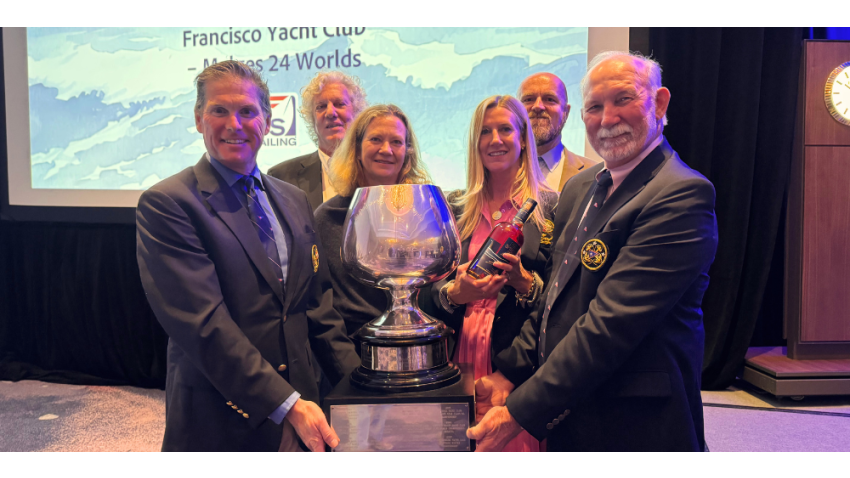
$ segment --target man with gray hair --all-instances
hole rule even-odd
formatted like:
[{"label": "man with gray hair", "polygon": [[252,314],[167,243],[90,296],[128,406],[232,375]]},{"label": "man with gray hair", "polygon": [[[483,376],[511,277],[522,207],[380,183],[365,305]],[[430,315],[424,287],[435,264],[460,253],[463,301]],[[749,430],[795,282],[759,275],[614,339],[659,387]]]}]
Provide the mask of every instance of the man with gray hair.
[{"label": "man with gray hair", "polygon": [[549,186],[560,192],[567,180],[585,168],[594,166],[597,162],[569,151],[562,143],[562,131],[567,121],[570,110],[566,88],[562,80],[554,74],[545,72],[531,75],[522,82],[517,95],[527,110],[536,142],[539,165]]},{"label": "man with gray hair", "polygon": [[305,192],[314,210],[325,201],[337,194],[328,178],[328,162],[342,139],[351,121],[367,106],[366,95],[357,78],[338,71],[319,72],[302,90],[300,114],[306,123],[311,137],[318,147],[316,152],[285,161],[269,169],[269,175],[298,187]]},{"label": "man with gray hair", "polygon": [[700,385],[704,340],[701,305],[717,244],[714,185],[682,162],[662,134],[671,92],[662,86],[660,66],[649,58],[625,52],[606,52],[593,59],[581,84],[583,98],[582,117],[592,146],[605,161],[572,177],[562,192],[555,220],[554,248],[545,271],[546,283],[539,309],[530,316],[512,345],[493,360],[498,371],[476,382],[478,425],[468,430],[468,436],[477,440],[477,451],[499,450],[523,428],[538,439],[546,438],[550,451],[706,451]]},{"label": "man with gray hair", "polygon": [[196,78],[197,98],[194,113],[197,131],[202,134],[206,152],[196,164],[154,185],[142,194],[136,211],[138,264],[145,293],[156,317],[169,336],[166,387],[166,420],[162,451],[299,451],[299,438],[311,451],[324,451],[325,445],[336,446],[340,441],[317,404],[319,397],[312,348],[332,381],[337,382],[360,362],[335,309],[328,270],[307,198],[299,189],[258,172],[257,154],[270,127],[271,111],[268,86],[256,71],[241,62],[229,60],[206,67]]}]

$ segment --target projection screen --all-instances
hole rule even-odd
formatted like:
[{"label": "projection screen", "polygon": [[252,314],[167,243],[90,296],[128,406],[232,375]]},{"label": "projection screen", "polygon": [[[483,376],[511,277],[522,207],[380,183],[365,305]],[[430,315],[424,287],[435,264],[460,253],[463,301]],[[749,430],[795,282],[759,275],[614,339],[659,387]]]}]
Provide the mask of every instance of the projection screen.
[{"label": "projection screen", "polygon": [[301,88],[320,70],[337,69],[360,78],[370,104],[394,103],[407,112],[420,143],[421,151],[434,182],[446,191],[465,187],[466,138],[472,113],[479,102],[491,94],[515,94],[522,79],[535,72],[554,72],[566,82],[572,110],[562,136],[569,150],[595,157],[587,144],[579,114],[580,96],[578,87],[589,57],[602,50],[628,49],[628,28],[493,28],[231,27],[215,28],[3,28],[10,206],[98,207],[135,207],[142,190],[198,161],[205,149],[192,117],[195,94],[193,79],[207,64],[232,58],[245,61],[262,71],[273,96],[273,124],[257,159],[262,172],[282,161],[317,150],[299,113]]}]

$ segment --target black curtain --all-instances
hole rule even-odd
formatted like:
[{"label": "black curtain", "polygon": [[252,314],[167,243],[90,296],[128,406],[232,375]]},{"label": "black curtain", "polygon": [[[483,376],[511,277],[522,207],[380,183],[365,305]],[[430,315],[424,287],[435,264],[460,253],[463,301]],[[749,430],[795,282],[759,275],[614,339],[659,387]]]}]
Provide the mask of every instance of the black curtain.
[{"label": "black curtain", "polygon": [[[716,213],[719,231],[719,247],[710,274],[710,285],[704,300],[706,340],[703,380],[703,389],[721,389],[727,387],[739,372],[757,324],[781,328],[781,317],[759,317],[762,310],[781,314],[781,294],[764,295],[769,283],[774,293],[783,271],[770,268],[774,260],[783,214],[783,203],[791,163],[798,81],[804,28],[651,28],[640,46],[644,53],[653,55],[663,67],[663,82],[672,92],[665,135],[684,161],[711,180],[717,191]],[[761,334],[775,340],[778,334]]]},{"label": "black curtain", "polygon": [[165,375],[165,348],[167,338],[152,314],[142,289],[135,257],[135,227],[128,225],[91,225],[40,223],[4,223],[0,242],[3,276],[5,282],[2,312],[6,339],[3,344],[4,355],[0,367],[0,377],[7,380],[34,379],[75,383],[106,384],[133,384],[150,387],[163,387]]}]

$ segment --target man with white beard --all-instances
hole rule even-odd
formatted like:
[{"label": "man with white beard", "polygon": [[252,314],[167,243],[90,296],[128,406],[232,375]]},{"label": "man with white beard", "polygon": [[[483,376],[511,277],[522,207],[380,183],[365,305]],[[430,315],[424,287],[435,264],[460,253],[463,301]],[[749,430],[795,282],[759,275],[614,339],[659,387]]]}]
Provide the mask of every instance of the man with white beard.
[{"label": "man with white beard", "polygon": [[477,415],[484,414],[478,425],[468,430],[468,436],[477,440],[477,451],[498,451],[523,428],[538,439],[548,438],[548,451],[706,451],[700,390],[704,337],[701,306],[717,244],[717,226],[714,212],[715,190],[708,180],[682,162],[662,135],[671,92],[662,86],[660,65],[645,57],[624,52],[604,52],[592,60],[581,86],[583,97],[582,119],[593,147],[605,161],[570,178],[561,195],[555,222],[554,248],[545,272],[546,283],[539,309],[530,316],[512,346],[493,359],[498,371],[476,382]]},{"label": "man with white beard", "polygon": [[595,165],[595,161],[571,152],[562,144],[562,131],[570,112],[566,87],[560,78],[550,73],[537,73],[528,77],[522,82],[517,95],[527,110],[536,142],[539,164],[547,183],[554,189],[560,192],[567,180],[585,168]]}]

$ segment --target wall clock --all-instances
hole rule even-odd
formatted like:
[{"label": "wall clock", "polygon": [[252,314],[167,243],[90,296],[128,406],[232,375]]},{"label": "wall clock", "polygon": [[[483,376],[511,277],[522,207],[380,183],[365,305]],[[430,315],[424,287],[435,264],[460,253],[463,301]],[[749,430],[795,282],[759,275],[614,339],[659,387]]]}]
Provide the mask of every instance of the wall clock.
[{"label": "wall clock", "polygon": [[826,82],[824,90],[825,103],[829,113],[835,120],[845,125],[850,126],[850,61],[843,63],[834,69],[829,76]]}]

